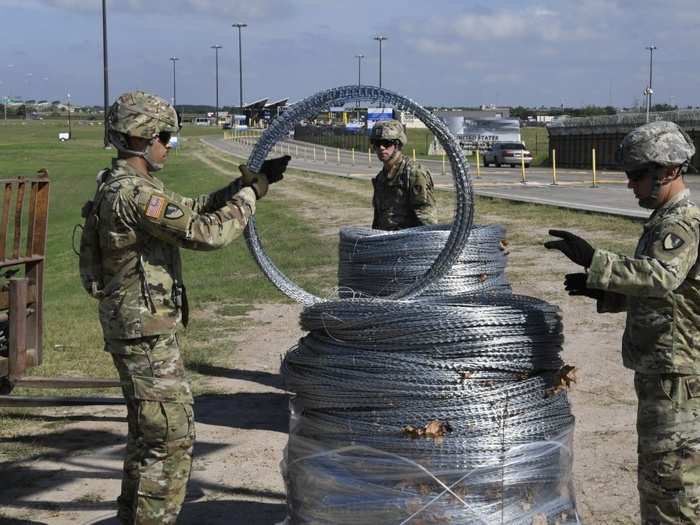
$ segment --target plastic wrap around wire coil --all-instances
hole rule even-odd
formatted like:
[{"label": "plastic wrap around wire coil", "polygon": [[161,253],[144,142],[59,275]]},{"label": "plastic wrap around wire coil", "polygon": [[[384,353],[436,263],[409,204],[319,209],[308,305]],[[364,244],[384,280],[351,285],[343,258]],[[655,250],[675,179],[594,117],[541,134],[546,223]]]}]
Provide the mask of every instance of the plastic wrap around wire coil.
[{"label": "plastic wrap around wire coil", "polygon": [[565,394],[557,389],[557,373],[561,366],[562,325],[558,309],[543,301],[507,293],[439,300],[406,302],[375,300],[348,300],[322,303],[304,309],[300,325],[309,332],[285,358],[282,369],[288,388],[295,393],[285,465],[290,524],[404,524],[481,523],[486,524],[577,523],[571,480],[573,418]]},{"label": "plastic wrap around wire coil", "polygon": [[[358,227],[345,227],[340,230],[339,255],[339,294],[341,298],[352,297],[384,297],[397,293],[424,275],[444,247],[450,232],[451,225],[432,225],[396,231],[384,231]],[[505,228],[498,225],[473,225],[466,244],[447,273],[427,287],[418,297],[422,300],[437,297],[451,297],[473,294],[479,292],[511,292],[505,276],[506,252]]]}]

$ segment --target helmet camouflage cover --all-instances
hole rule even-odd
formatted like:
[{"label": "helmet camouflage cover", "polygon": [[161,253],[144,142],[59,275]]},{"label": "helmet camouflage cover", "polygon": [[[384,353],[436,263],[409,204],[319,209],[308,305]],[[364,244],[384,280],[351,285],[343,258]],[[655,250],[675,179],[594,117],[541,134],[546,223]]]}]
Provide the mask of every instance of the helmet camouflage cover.
[{"label": "helmet camouflage cover", "polygon": [[687,165],[695,152],[695,147],[691,138],[676,123],[665,121],[657,121],[640,126],[633,130],[625,136],[619,148],[619,160],[624,171],[634,171],[645,167],[651,164],[656,164],[662,166],[682,166]]},{"label": "helmet camouflage cover", "polygon": [[379,140],[396,140],[400,142],[402,146],[405,146],[408,141],[403,124],[397,120],[388,120],[384,121],[376,122],[372,128],[370,135],[370,141]]},{"label": "helmet camouflage cover", "polygon": [[110,131],[114,131],[129,136],[150,139],[161,132],[177,133],[179,129],[179,120],[175,109],[165,100],[157,96],[140,91],[124,93],[113,103],[108,112],[108,126]]}]

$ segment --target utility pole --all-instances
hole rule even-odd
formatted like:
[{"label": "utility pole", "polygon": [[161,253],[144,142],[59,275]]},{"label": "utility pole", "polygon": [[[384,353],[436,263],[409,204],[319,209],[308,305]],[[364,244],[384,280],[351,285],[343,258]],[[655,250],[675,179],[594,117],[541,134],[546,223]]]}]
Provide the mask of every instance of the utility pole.
[{"label": "utility pole", "polygon": [[[354,56],[356,57],[358,61],[358,87],[362,86],[361,85],[361,61],[363,57],[364,59],[364,55],[360,54]],[[360,121],[360,102],[358,98],[357,105],[357,118],[358,124]]]},{"label": "utility pole", "polygon": [[72,135],[71,114],[71,97],[70,93],[67,93],[68,116],[68,126],[69,132],[68,130],[69,139],[72,139]]},{"label": "utility pole", "polygon": [[388,39],[389,38],[382,35],[374,36],[374,40],[377,40],[379,43],[379,86],[381,89],[382,85],[382,43],[383,41]]},{"label": "utility pole", "polygon": [[106,149],[110,148],[110,144],[108,136],[108,111],[109,101],[108,78],[108,61],[107,38],[106,0],[102,0],[102,6],[103,50],[103,80],[104,102],[104,146]]},{"label": "utility pole", "polygon": [[649,123],[651,104],[652,96],[653,92],[652,85],[653,58],[653,53],[657,48],[653,43],[649,46],[644,48],[650,51],[649,70],[649,82],[645,93],[647,97],[646,118],[646,122]]},{"label": "utility pole", "polygon": [[238,38],[239,60],[239,108],[242,112],[243,104],[243,98],[242,65],[242,41],[241,32],[242,28],[247,27],[247,24],[241,23],[236,23],[231,26],[238,28]]},{"label": "utility pole", "polygon": [[173,89],[173,96],[172,98],[173,106],[176,110],[177,103],[176,92],[176,63],[179,59],[180,58],[174,56],[169,59],[172,63],[172,67]]},{"label": "utility pole", "polygon": [[221,45],[212,45],[211,48],[215,50],[215,54],[216,88],[216,120],[215,125],[218,126],[219,120],[219,82],[218,63],[219,65],[218,57],[219,49],[223,48]]}]

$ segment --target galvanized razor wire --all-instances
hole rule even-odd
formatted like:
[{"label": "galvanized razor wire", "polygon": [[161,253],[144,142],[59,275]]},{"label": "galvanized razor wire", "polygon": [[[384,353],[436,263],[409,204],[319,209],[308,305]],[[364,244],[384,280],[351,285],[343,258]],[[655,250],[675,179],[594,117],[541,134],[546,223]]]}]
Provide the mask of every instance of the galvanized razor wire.
[{"label": "galvanized razor wire", "polygon": [[[465,245],[473,221],[473,194],[466,161],[459,145],[446,126],[440,119],[413,101],[389,90],[371,86],[352,85],[335,88],[320,92],[293,105],[272,123],[262,135],[250,155],[247,165],[254,171],[258,171],[266,157],[278,140],[286,137],[296,124],[315,115],[323,109],[333,105],[342,105],[348,101],[365,100],[383,107],[390,106],[399,110],[410,111],[430,129],[443,147],[449,159],[456,188],[456,207],[453,226],[441,252],[425,273],[402,288],[389,295],[391,299],[409,298],[419,294],[448,271]],[[322,299],[304,290],[281,272],[265,252],[255,226],[255,221],[252,217],[245,231],[245,235],[250,251],[263,272],[274,285],[287,296],[308,306]]]}]

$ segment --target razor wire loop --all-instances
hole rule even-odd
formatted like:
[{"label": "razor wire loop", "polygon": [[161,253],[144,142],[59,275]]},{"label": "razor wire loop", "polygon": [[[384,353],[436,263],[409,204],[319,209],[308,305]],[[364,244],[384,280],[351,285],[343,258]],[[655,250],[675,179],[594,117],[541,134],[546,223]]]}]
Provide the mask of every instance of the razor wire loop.
[{"label": "razor wire loop", "polygon": [[[454,221],[449,235],[441,252],[426,272],[401,289],[390,294],[386,299],[406,299],[416,296],[449,271],[468,239],[473,220],[473,192],[469,170],[460,146],[445,124],[437,117],[415,102],[394,92],[379,87],[351,85],[334,88],[320,92],[292,105],[286,112],[272,122],[262,135],[251,152],[247,165],[252,170],[258,172],[268,154],[279,140],[288,135],[300,121],[310,118],[328,106],[344,104],[349,101],[364,100],[375,104],[412,112],[435,136],[444,149],[450,162],[456,190],[456,204]],[[280,271],[265,252],[256,229],[255,218],[251,217],[245,230],[245,237],[250,251],[262,271],[279,290],[292,299],[305,305],[310,305],[324,300],[301,288]]]},{"label": "razor wire loop", "polygon": [[[422,226],[398,231],[384,231],[360,227],[343,227],[340,231],[338,276],[339,280],[338,295],[343,298],[385,297],[402,289],[424,275],[445,245],[451,226],[442,224]],[[447,273],[427,287],[414,299],[423,301],[434,298],[461,297],[483,292],[492,293],[506,293],[512,291],[505,276],[507,256],[504,245],[505,229],[499,225],[473,225],[466,244]]]}]

